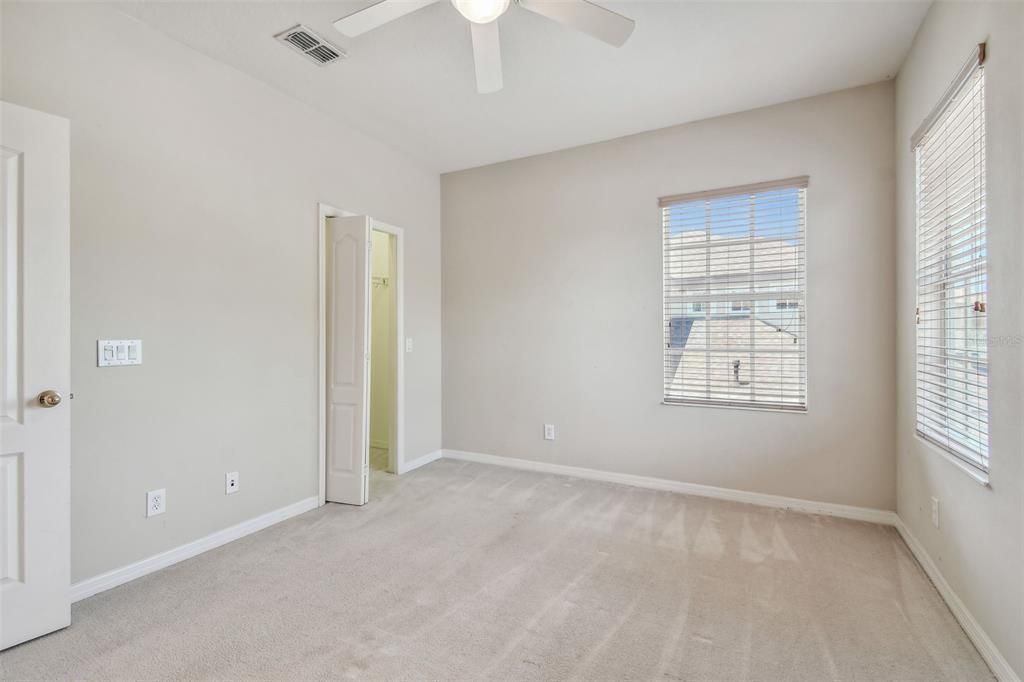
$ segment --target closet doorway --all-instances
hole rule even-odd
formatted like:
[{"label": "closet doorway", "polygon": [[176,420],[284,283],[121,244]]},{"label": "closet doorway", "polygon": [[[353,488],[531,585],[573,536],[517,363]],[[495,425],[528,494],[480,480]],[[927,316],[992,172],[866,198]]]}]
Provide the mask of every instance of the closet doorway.
[{"label": "closet doorway", "polygon": [[369,389],[369,435],[371,483],[378,472],[397,474],[393,432],[394,413],[397,401],[395,375],[395,360],[398,353],[398,343],[396,319],[397,301],[396,290],[395,235],[378,229],[373,229],[371,233],[370,351],[371,365]]}]

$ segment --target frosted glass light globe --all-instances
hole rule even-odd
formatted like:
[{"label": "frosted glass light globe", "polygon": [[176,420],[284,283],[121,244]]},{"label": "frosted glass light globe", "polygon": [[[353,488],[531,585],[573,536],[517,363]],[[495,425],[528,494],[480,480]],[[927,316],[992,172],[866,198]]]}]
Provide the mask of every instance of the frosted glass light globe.
[{"label": "frosted glass light globe", "polygon": [[510,0],[451,0],[454,7],[467,19],[472,22],[482,24],[488,23],[493,21],[500,17],[509,7]]}]

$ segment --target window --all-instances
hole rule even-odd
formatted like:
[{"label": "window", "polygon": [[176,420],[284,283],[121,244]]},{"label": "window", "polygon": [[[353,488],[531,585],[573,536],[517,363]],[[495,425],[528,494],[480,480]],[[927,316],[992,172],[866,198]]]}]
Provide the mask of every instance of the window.
[{"label": "window", "polygon": [[663,223],[664,297],[664,399],[666,403],[749,407],[806,411],[805,230],[805,200],[807,181],[803,178],[660,199]]},{"label": "window", "polygon": [[984,48],[983,44],[963,69],[943,99],[912,140],[916,163],[917,225],[916,427],[918,434],[983,473],[989,469],[988,417],[987,280],[984,75]]}]

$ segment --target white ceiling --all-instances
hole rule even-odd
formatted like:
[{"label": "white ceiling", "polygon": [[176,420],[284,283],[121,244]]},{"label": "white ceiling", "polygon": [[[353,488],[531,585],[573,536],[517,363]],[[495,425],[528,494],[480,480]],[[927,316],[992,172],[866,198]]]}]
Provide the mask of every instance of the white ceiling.
[{"label": "white ceiling", "polygon": [[[168,36],[235,67],[399,149],[430,168],[445,172],[556,150],[883,80],[896,75],[929,2],[741,2],[607,1],[599,4],[636,19],[636,31],[619,50],[514,6],[499,21],[504,68],[504,90],[490,95],[476,94],[469,25],[446,0],[351,40],[333,30],[332,21],[369,4],[369,0],[341,2],[214,2],[145,2],[122,5],[125,10]],[[301,22],[348,50],[349,58],[322,68],[274,40],[273,35]]]}]

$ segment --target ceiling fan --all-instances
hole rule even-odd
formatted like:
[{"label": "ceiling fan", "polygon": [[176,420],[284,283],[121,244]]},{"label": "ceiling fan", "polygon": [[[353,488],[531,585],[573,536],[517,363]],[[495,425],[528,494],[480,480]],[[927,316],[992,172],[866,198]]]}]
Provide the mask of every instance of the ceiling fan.
[{"label": "ceiling fan", "polygon": [[[502,88],[502,67],[497,19],[509,9],[510,0],[450,0],[461,15],[471,22],[471,34],[478,92],[482,94],[496,92]],[[622,46],[631,34],[636,24],[633,20],[585,0],[515,0],[515,5],[590,35],[616,47]],[[355,37],[441,0],[380,0],[374,4],[340,19],[334,23],[335,28],[346,36]]]}]

